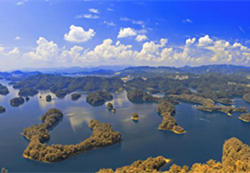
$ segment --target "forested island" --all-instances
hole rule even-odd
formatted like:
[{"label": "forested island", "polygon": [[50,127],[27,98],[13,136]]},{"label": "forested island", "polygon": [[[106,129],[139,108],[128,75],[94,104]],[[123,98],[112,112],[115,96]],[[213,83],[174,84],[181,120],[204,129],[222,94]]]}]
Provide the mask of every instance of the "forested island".
[{"label": "forested island", "polygon": [[118,168],[114,171],[111,169],[102,169],[97,173],[121,173],[119,172],[128,173],[154,173],[152,172],[159,173],[195,173],[193,172],[202,173],[210,173],[215,172],[219,173],[234,172],[249,172],[250,170],[249,164],[250,156],[250,147],[242,142],[236,138],[231,138],[224,142],[223,149],[223,154],[221,162],[220,161],[210,160],[203,164],[199,163],[196,163],[191,166],[183,166],[183,167],[173,164],[168,171],[160,171],[158,170],[170,161],[163,158],[164,157],[148,158],[147,160],[143,161],[140,160],[135,162],[129,166],[125,166],[120,168]]},{"label": "forested island", "polygon": [[102,105],[106,102],[104,101],[110,101],[114,98],[113,97],[109,92],[103,90],[101,91],[96,91],[89,93],[86,99],[86,101],[90,104],[94,106]]},{"label": "forested island", "polygon": [[6,110],[3,106],[0,106],[0,113],[4,113]]},{"label": "forested island", "polygon": [[34,96],[34,95],[38,94],[38,90],[34,88],[30,87],[32,88],[21,88],[19,92],[18,91],[19,96],[24,97],[30,96]]},{"label": "forested island", "polygon": [[51,102],[52,98],[52,96],[51,95],[47,95],[45,99],[46,99],[47,102]]},{"label": "forested island", "polygon": [[24,104],[25,101],[23,97],[16,97],[10,100],[10,105],[14,107],[17,107],[23,104]]},{"label": "forested island", "polygon": [[175,113],[175,109],[174,105],[170,102],[166,101],[162,101],[158,104],[157,111],[162,117],[162,122],[159,126],[158,128],[161,130],[170,130],[174,132],[174,133],[181,134],[186,132],[183,128],[177,125],[177,120],[173,117]]},{"label": "forested island", "polygon": [[71,99],[75,101],[79,99],[81,96],[81,94],[75,93],[71,95]]},{"label": "forested island", "polygon": [[[116,100],[108,102],[123,95],[131,102],[138,104],[152,104],[156,110],[155,114],[160,116],[161,122],[158,126],[158,130],[168,130],[178,134],[185,134],[187,127],[183,123],[178,123],[178,118],[175,117],[176,109],[176,105],[182,102],[197,104],[196,108],[200,111],[213,112],[221,112],[231,116],[236,112],[242,113],[238,118],[245,122],[250,122],[250,115],[246,107],[235,107],[232,100],[237,97],[243,98],[246,102],[250,102],[250,76],[245,73],[221,73],[207,72],[200,73],[197,72],[189,73],[185,71],[176,71],[176,69],[136,67],[126,69],[115,75],[106,77],[88,76],[80,77],[76,76],[70,77],[61,75],[49,74],[35,74],[15,80],[14,88],[19,90],[18,95],[20,96],[10,100],[11,106],[19,106],[31,96],[38,94],[39,90],[48,90],[55,94],[58,98],[63,98],[69,93],[71,100],[77,101],[83,94],[87,93],[86,102],[95,107],[103,105],[108,111],[116,112],[114,105],[117,106]],[[59,109],[51,109],[41,117],[42,123],[25,128],[22,133],[30,142],[23,154],[24,158],[45,162],[57,162],[87,151],[121,142],[121,133],[113,129],[111,125],[94,120],[89,121],[89,126],[93,131],[92,135],[85,140],[77,144],[67,145],[55,144],[49,145],[46,143],[50,137],[49,131],[58,125],[63,118],[63,114]],[[168,172],[211,172],[216,171],[220,172],[229,171],[247,170],[244,158],[247,158],[249,154],[244,154],[250,151],[248,145],[247,147],[239,140],[232,138],[225,142],[223,149],[223,155],[222,162],[218,162],[211,160],[204,164],[194,164],[191,168],[173,165]],[[98,172],[117,173],[121,171],[126,172],[160,172],[159,169],[169,161],[160,156],[155,158],[150,158],[144,161],[136,161],[131,165],[116,169],[115,171],[110,169],[103,169]],[[138,121],[140,112],[136,110],[134,113],[130,111],[127,115],[130,120]],[[7,87],[0,85],[0,94],[6,94],[9,92]],[[50,94],[44,97],[48,103],[53,99]],[[0,113],[5,112],[5,108],[0,105]],[[235,166],[230,168],[229,162]],[[119,108],[116,114],[119,115]]]},{"label": "forested island", "polygon": [[120,132],[114,131],[111,125],[105,123],[101,123],[97,120],[90,120],[89,127],[93,130],[93,134],[90,137],[83,141],[77,144],[73,145],[67,145],[53,144],[49,146],[45,143],[50,137],[49,133],[49,129],[50,129],[56,125],[61,121],[63,117],[63,113],[59,109],[51,108],[48,112],[44,114],[41,118],[42,123],[25,128],[22,133],[24,137],[31,141],[22,155],[26,158],[43,162],[57,162],[68,158],[81,153],[98,148],[108,146],[117,143],[121,141],[121,136]]},{"label": "forested island", "polygon": [[8,88],[5,86],[1,84],[0,85],[0,95],[7,95],[9,92]]}]

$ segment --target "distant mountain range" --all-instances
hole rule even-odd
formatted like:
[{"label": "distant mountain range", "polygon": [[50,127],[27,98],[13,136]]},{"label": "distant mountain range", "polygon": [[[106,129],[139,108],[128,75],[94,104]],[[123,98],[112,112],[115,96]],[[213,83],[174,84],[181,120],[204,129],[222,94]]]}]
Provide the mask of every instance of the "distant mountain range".
[{"label": "distant mountain range", "polygon": [[0,72],[0,77],[7,76],[26,76],[38,74],[43,73],[47,74],[68,75],[115,75],[116,72],[120,72],[120,74],[126,75],[130,74],[147,73],[188,73],[203,74],[209,72],[219,73],[226,74],[238,73],[245,74],[250,74],[250,67],[243,66],[229,65],[225,65],[221,64],[223,65],[206,65],[195,67],[186,66],[182,67],[175,67],[161,66],[157,67],[145,66],[137,66],[133,67],[123,66],[102,66],[90,68],[74,67],[64,68],[66,67],[58,68],[46,68],[36,69],[28,68],[20,70],[18,70],[10,72]]},{"label": "distant mountain range", "polygon": [[167,73],[190,73],[203,74],[209,72],[220,73],[224,74],[239,73],[250,73],[250,67],[243,66],[227,65],[202,65],[204,66],[193,67],[187,66],[176,68],[178,67],[169,67],[165,66],[153,67],[148,66],[132,67],[127,68],[122,71],[130,72],[134,71],[135,72],[148,72]]}]

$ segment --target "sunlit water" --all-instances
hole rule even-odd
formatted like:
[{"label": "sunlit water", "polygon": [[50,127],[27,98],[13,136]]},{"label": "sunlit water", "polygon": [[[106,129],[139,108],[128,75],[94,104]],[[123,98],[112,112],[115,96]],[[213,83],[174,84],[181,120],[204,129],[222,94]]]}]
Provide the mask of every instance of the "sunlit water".
[{"label": "sunlit water", "polygon": [[[134,160],[143,159],[152,156],[163,156],[172,160],[172,163],[161,169],[166,171],[173,162],[179,165],[190,165],[196,162],[205,162],[210,159],[220,160],[222,155],[222,146],[225,140],[231,137],[236,137],[250,145],[250,124],[241,121],[237,118],[240,114],[234,113],[232,117],[222,113],[208,113],[197,110],[195,105],[188,103],[181,103],[175,107],[177,112],[175,116],[180,126],[182,126],[188,132],[180,136],[169,131],[160,131],[157,128],[161,121],[161,117],[157,115],[156,110],[157,104],[154,103],[136,104],[129,102],[126,96],[126,92],[114,95],[113,103],[118,112],[115,113],[109,112],[104,105],[99,107],[93,107],[86,102],[86,93],[82,93],[82,97],[77,101],[72,101],[69,94],[63,99],[58,99],[51,93],[53,100],[49,103],[45,101],[45,96],[50,93],[47,91],[42,91],[20,107],[11,107],[9,103],[11,98],[16,97],[18,91],[9,86],[10,93],[6,96],[0,96],[0,105],[6,107],[6,112],[0,115],[0,167],[4,167],[14,172],[94,172],[102,168],[115,168],[131,164]],[[21,134],[24,128],[34,124],[40,123],[39,117],[52,107],[56,107],[64,112],[64,119],[50,132],[51,138],[48,144],[76,144],[88,138],[92,133],[87,124],[92,119],[97,119],[102,122],[106,122],[112,125],[114,129],[121,132],[123,140],[119,144],[86,152],[61,162],[48,164],[30,160],[23,158],[22,154],[27,146],[29,141],[25,140]],[[241,99],[237,98],[234,101],[234,107],[245,106],[250,110],[250,105]],[[133,122],[130,117],[133,112],[138,112],[140,119],[138,123]],[[0,83],[7,85],[6,81],[0,81]],[[42,98],[38,98],[41,94]]]}]

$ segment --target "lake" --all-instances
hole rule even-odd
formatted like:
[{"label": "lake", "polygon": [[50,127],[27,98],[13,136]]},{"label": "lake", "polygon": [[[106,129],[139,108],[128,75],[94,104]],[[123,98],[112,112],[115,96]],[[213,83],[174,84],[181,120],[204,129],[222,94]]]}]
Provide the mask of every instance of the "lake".
[{"label": "lake", "polygon": [[[222,146],[225,140],[231,137],[237,137],[245,143],[250,145],[250,123],[243,122],[238,119],[240,113],[233,113],[231,117],[223,113],[210,113],[197,110],[196,105],[188,103],[181,103],[176,106],[176,113],[175,117],[180,125],[187,131],[187,133],[179,135],[169,131],[161,131],[157,129],[161,121],[161,117],[156,113],[157,103],[152,103],[136,104],[132,103],[127,99],[125,91],[118,94],[112,93],[114,97],[112,102],[117,110],[115,114],[106,109],[105,105],[98,107],[93,107],[86,102],[87,93],[82,92],[82,97],[77,101],[72,101],[69,94],[63,99],[56,98],[54,94],[47,91],[40,91],[38,95],[31,97],[29,101],[18,107],[14,107],[10,106],[10,99],[18,96],[18,91],[9,86],[7,81],[0,81],[4,85],[8,86],[10,93],[6,96],[0,96],[0,104],[6,108],[6,112],[0,115],[0,167],[5,167],[11,172],[94,172],[102,168],[115,168],[127,165],[139,159],[145,159],[151,156],[155,157],[160,156],[171,159],[171,163],[161,169],[166,171],[173,162],[179,165],[190,165],[196,162],[205,162],[210,159],[221,160],[222,154]],[[39,118],[48,110],[54,107],[60,109],[64,114],[63,120],[50,132],[51,138],[48,144],[75,144],[84,140],[90,136],[92,132],[88,126],[88,122],[92,119],[97,119],[101,122],[106,122],[112,125],[114,129],[122,133],[122,142],[108,147],[96,149],[73,157],[61,162],[47,164],[23,158],[22,154],[29,142],[21,134],[24,128],[36,124],[40,123]],[[240,98],[235,98],[233,101],[235,107],[245,106],[250,110],[250,105]],[[130,118],[133,112],[139,113],[139,122],[135,123]],[[54,99],[50,102],[45,102],[45,96],[50,93]]]}]

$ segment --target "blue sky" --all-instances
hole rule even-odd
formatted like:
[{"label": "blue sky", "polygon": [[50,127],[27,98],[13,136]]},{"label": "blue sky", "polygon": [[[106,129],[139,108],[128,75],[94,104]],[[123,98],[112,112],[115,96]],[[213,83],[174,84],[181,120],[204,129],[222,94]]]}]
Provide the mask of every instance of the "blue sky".
[{"label": "blue sky", "polygon": [[250,10],[249,12],[250,1],[173,1],[112,1],[56,0],[0,0],[0,59],[1,57],[0,71],[29,67],[60,67],[81,66],[86,67],[104,65],[149,65],[156,66],[160,65],[173,66],[179,66],[188,65],[195,66],[207,64],[227,64],[250,65]]}]

